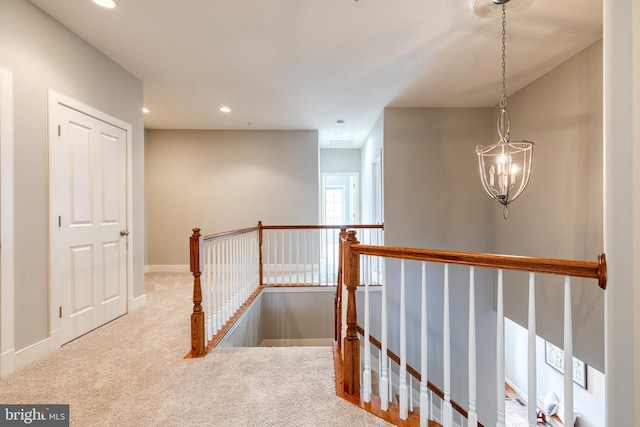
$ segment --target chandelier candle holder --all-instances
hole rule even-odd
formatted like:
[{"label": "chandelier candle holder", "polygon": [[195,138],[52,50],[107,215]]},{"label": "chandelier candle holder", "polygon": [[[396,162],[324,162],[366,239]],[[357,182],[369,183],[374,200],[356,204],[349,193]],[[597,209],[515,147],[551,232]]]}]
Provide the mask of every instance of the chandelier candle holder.
[{"label": "chandelier candle holder", "polygon": [[498,143],[486,146],[480,145],[476,147],[476,153],[478,157],[480,174],[483,186],[488,195],[503,206],[502,214],[505,220],[508,216],[509,210],[508,205],[516,199],[524,190],[528,184],[531,172],[534,143],[529,141],[510,141],[510,118],[507,110],[506,79],[506,3],[510,0],[493,0],[494,4],[502,4],[502,92],[499,105],[500,109],[497,122],[497,127],[499,139]]}]

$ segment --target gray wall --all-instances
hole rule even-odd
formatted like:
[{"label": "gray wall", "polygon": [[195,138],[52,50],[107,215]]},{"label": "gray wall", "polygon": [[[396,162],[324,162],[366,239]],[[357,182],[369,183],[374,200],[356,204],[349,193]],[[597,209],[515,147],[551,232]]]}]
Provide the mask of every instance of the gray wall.
[{"label": "gray wall", "polygon": [[[602,120],[602,42],[591,46],[549,73],[509,98],[509,111],[512,118],[512,140],[527,139],[534,141],[534,168],[528,188],[512,206],[508,220],[501,219],[497,202],[494,210],[495,252],[509,254],[596,261],[598,254],[603,251]],[[574,341],[574,354],[587,363],[604,373],[604,292],[598,288],[596,280],[574,280],[572,289]],[[537,333],[562,348],[563,332],[563,277],[539,276],[537,280]],[[509,280],[505,293],[505,314],[525,327],[527,312],[527,274],[508,274],[505,280]]]},{"label": "gray wall", "polygon": [[[377,120],[369,134],[361,150],[361,216],[363,224],[374,223],[373,206],[372,207],[373,199],[372,192],[373,186],[373,178],[372,165],[377,156],[381,154],[382,168],[384,172],[384,156],[382,155],[384,136],[384,111]],[[384,187],[383,189],[382,199],[384,200]],[[382,214],[384,220],[384,208]]]},{"label": "gray wall", "polygon": [[[384,197],[385,245],[455,250],[490,252],[492,248],[493,228],[491,199],[484,195],[478,178],[477,161],[474,152],[476,145],[488,143],[490,132],[493,127],[491,109],[388,109],[384,113]],[[468,401],[467,345],[468,329],[468,269],[452,267],[450,271],[451,298],[452,372],[452,399],[463,405]],[[476,275],[476,311],[478,354],[478,382],[485,390],[495,384],[495,319],[492,276],[485,271],[479,270]],[[430,379],[439,386],[443,386],[442,367],[443,270],[441,266],[429,264],[427,271],[428,278],[429,360]],[[418,263],[407,263],[408,361],[413,367],[419,367],[421,271]],[[391,331],[399,331],[399,290],[400,276],[398,262],[387,262],[388,302],[391,313],[389,327]],[[489,425],[495,423],[495,393],[478,393],[478,412],[483,423]],[[394,350],[398,350],[397,333],[389,344]]]},{"label": "gray wall", "polygon": [[[133,292],[136,297],[144,293],[144,160],[142,102],[142,82],[42,12],[28,1],[0,0],[0,66],[13,71],[14,97],[14,162],[15,274],[15,326],[16,351],[46,339],[49,335],[48,320],[49,307],[48,294],[47,161],[47,95],[49,88],[133,125],[133,224],[131,228],[134,248],[134,274]],[[2,206],[3,211],[12,207]]]},{"label": "gray wall", "polygon": [[360,172],[360,149],[320,149],[320,173],[335,173],[356,172]]},{"label": "gray wall", "polygon": [[219,344],[218,347],[260,346],[266,339],[272,342],[290,340],[298,345],[305,340],[319,340],[331,342],[334,336],[333,306],[334,302],[335,288],[314,288],[304,287],[302,288],[265,288],[251,305],[241,318]]},{"label": "gray wall", "polygon": [[288,290],[274,289],[270,292],[263,293],[262,314],[261,312],[263,340],[334,339],[334,306],[335,288],[314,289],[302,288],[298,290]]},{"label": "gray wall", "polygon": [[[509,98],[509,109],[512,120],[512,140],[529,138],[535,142],[534,169],[529,188],[511,207],[508,221],[502,218],[501,207],[485,194],[479,180],[474,146],[497,142],[496,125],[497,109],[385,109],[382,126],[377,123],[363,149],[363,163],[382,133],[384,141],[384,198],[385,244],[390,245],[561,258],[595,260],[602,246],[602,44],[597,43]],[[573,295],[574,353],[588,364],[603,371],[603,293],[593,281],[574,280]],[[451,267],[453,359],[452,398],[464,405],[467,400],[466,380],[468,276],[466,269]],[[479,383],[488,388],[495,383],[495,321],[493,276],[482,270],[476,272]],[[436,384],[442,384],[442,268],[429,265],[428,272],[430,371]],[[562,289],[554,278],[538,277],[538,334],[562,347]],[[418,265],[407,263],[407,284],[409,363],[418,367],[420,271]],[[525,325],[527,311],[526,274],[506,273],[505,315]],[[391,316],[389,326],[392,331],[399,327],[399,264],[391,261],[387,267]],[[481,392],[478,403],[481,421],[486,424],[495,423],[495,397]],[[363,182],[369,173],[363,165]],[[397,341],[390,344],[397,350]]]},{"label": "gray wall", "polygon": [[265,224],[314,224],[318,222],[318,158],[317,131],[243,131],[147,130],[145,150],[146,162],[147,252],[149,265],[184,265],[189,263],[188,238],[193,227],[199,227],[207,234],[254,226],[260,219]]}]

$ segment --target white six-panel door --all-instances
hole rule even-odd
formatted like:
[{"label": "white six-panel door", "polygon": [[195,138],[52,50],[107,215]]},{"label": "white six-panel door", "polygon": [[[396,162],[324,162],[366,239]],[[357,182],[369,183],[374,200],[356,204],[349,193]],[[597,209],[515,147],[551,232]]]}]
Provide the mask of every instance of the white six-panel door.
[{"label": "white six-panel door", "polygon": [[56,104],[57,134],[50,143],[50,177],[51,277],[53,293],[59,300],[58,310],[55,314],[55,301],[52,305],[52,318],[59,317],[59,344],[65,343],[126,313],[127,301],[127,136],[123,129],[61,104]]}]

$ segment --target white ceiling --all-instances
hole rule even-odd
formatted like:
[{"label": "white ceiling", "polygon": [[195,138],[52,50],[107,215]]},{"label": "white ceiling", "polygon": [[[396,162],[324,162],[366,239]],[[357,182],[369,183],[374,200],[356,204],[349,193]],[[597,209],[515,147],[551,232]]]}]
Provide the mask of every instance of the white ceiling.
[{"label": "white ceiling", "polygon": [[[151,112],[145,115],[145,127],[153,129],[318,129],[321,146],[328,147],[330,140],[352,140],[360,147],[384,107],[459,107],[492,106],[498,103],[501,85],[501,34],[500,7],[487,0],[477,0],[482,11],[498,12],[483,18],[473,13],[469,0],[254,0],[115,0],[117,7],[108,11],[88,0],[30,0],[35,4],[144,82],[144,104]],[[507,4],[507,92],[513,93],[599,39],[602,31],[602,0],[514,0]],[[224,115],[218,109],[227,104],[233,111]]]}]

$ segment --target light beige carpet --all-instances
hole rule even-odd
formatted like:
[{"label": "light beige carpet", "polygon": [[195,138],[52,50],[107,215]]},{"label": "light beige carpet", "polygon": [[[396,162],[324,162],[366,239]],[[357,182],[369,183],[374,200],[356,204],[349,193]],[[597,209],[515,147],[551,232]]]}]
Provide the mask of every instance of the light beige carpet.
[{"label": "light beige carpet", "polygon": [[70,403],[71,424],[75,426],[383,426],[388,424],[335,396],[332,350],[328,347],[243,348],[217,349],[202,359],[183,359],[190,346],[189,336],[191,301],[191,280],[188,274],[146,274],[147,304],[143,309],[124,316],[66,345],[44,359],[0,380],[0,403],[46,404],[57,403]]}]

